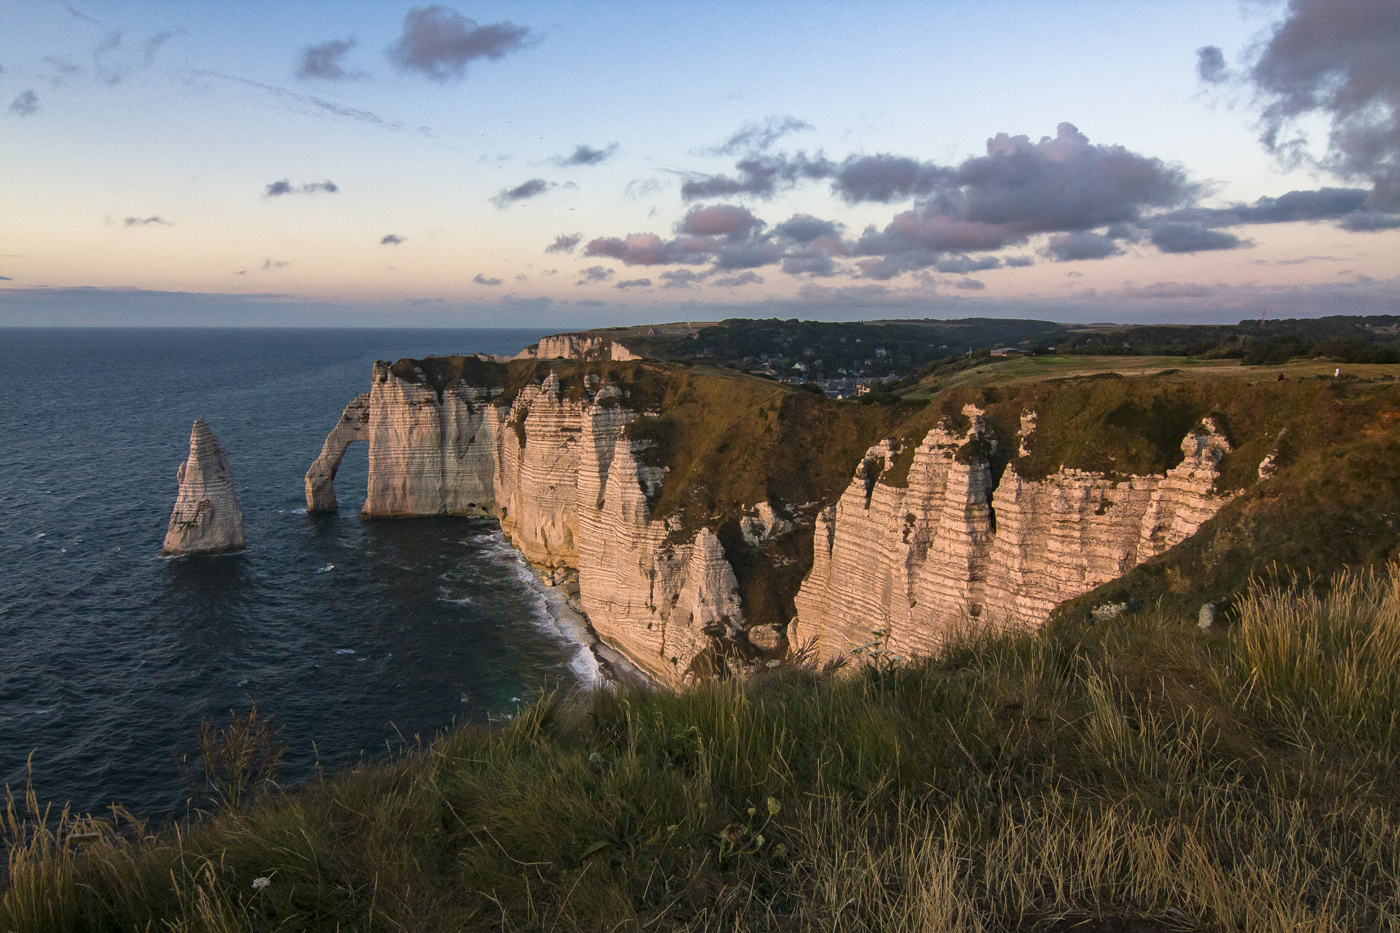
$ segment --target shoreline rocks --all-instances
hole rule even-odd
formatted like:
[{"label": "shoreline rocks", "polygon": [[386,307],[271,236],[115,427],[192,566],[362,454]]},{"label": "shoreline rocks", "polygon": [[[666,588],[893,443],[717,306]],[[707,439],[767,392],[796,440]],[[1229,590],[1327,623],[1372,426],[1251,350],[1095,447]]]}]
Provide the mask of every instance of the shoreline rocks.
[{"label": "shoreline rocks", "polygon": [[246,547],[241,513],[233,487],[227,454],[203,418],[197,418],[192,426],[188,456],[176,472],[179,489],[160,555],[165,556],[226,553],[240,551]]}]

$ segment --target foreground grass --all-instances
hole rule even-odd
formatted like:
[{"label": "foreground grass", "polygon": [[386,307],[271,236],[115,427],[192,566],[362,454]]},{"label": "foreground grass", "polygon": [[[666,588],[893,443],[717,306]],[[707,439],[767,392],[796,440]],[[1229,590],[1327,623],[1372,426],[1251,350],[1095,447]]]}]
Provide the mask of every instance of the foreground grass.
[{"label": "foreground grass", "polygon": [[1400,732],[1400,579],[1350,575],[1325,596],[1258,591],[1238,605],[1239,622],[1226,634],[1201,634],[1191,622],[1151,613],[1037,636],[969,634],[952,640],[938,658],[901,669],[871,667],[835,678],[796,670],[673,694],[639,692],[543,699],[506,726],[460,732],[410,757],[338,776],[297,792],[152,835],[119,819],[46,818],[10,801],[8,878],[0,902],[0,930],[792,930],[961,930],[1112,929],[1261,931],[1395,929],[1400,923]]}]

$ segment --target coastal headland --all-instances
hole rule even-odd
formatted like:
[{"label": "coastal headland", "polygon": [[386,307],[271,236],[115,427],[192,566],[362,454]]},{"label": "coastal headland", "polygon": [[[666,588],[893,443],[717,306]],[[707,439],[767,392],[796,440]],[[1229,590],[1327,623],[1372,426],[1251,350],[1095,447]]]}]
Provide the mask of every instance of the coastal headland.
[{"label": "coastal headland", "polygon": [[[713,343],[737,339],[720,325],[686,332],[653,328],[552,336],[514,358],[434,357],[376,363],[369,391],[350,402],[306,477],[308,510],[335,508],[334,473],[348,443],[369,444],[369,476],[363,516],[491,515],[545,582],[560,586],[602,642],[665,685],[779,663],[797,652],[832,661],[873,643],[898,658],[927,655],[967,623],[1008,630],[1040,628],[1065,606],[1102,615],[1158,599],[1191,611],[1225,609],[1270,562],[1321,575],[1368,559],[1383,534],[1347,534],[1326,554],[1285,531],[1290,522],[1341,515],[1317,497],[1344,493],[1326,463],[1384,460],[1398,397],[1390,364],[1362,363],[1328,373],[1326,360],[1298,360],[1283,380],[1231,353],[1232,334],[1213,335],[1227,352],[1188,362],[1169,356],[1054,356],[1045,341],[1091,348],[1104,332],[1035,331],[1034,322],[1009,322],[1022,345],[936,359],[897,383],[885,376],[852,401],[829,397],[817,383],[796,384],[710,362]],[[827,325],[829,342],[851,345],[861,325]],[[1002,337],[989,322],[952,322],[986,341]],[[1358,510],[1352,521],[1393,523],[1392,510]],[[698,358],[642,358],[668,342]],[[1310,491],[1283,504],[1280,491],[1296,485]],[[831,348],[796,351],[817,365]]]}]

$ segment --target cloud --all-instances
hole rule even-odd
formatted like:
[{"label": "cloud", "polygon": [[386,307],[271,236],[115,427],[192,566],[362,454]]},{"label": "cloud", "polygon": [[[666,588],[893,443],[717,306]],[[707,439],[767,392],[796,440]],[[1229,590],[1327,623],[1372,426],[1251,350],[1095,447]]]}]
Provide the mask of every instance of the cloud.
[{"label": "cloud", "polygon": [[594,149],[585,144],[578,144],[572,153],[567,156],[557,157],[551,160],[554,164],[564,167],[597,165],[612,157],[619,147],[619,143],[612,143],[602,149]]},{"label": "cloud", "polygon": [[540,178],[533,178],[512,188],[504,188],[490,200],[499,209],[504,209],[511,204],[536,197],[557,186],[556,183],[550,182]]},{"label": "cloud", "polygon": [[1355,232],[1375,232],[1396,229],[1400,229],[1400,214],[1364,211],[1360,211],[1348,215],[1341,220],[1339,225],[1344,229]]},{"label": "cloud", "polygon": [[638,200],[655,193],[663,188],[662,183],[655,179],[634,179],[624,186],[624,195],[631,199]]},{"label": "cloud", "polygon": [[661,273],[660,277],[663,282],[662,288],[681,288],[688,289],[702,282],[708,275],[704,273],[697,273],[688,269],[677,269]]},{"label": "cloud", "polygon": [[[195,70],[184,73],[186,82],[190,83],[199,78],[212,78],[253,88],[267,92],[277,98],[305,107],[310,111],[367,123],[391,130],[398,131],[408,129],[408,125],[400,121],[387,120],[370,111],[345,107],[315,96],[299,93],[283,88],[248,79],[206,70]],[[431,135],[431,129],[425,126],[417,126],[416,131],[423,134]]]},{"label": "cloud", "polygon": [[1313,190],[1294,190],[1277,197],[1260,197],[1252,205],[1239,204],[1224,208],[1189,208],[1172,212],[1167,219],[1198,223],[1209,226],[1231,226],[1247,224],[1263,224],[1334,219],[1362,210],[1368,198],[1368,191],[1356,188],[1329,188]]},{"label": "cloud", "polygon": [[31,116],[39,109],[39,100],[36,94],[31,88],[20,93],[11,103],[9,108],[10,112],[20,116]]},{"label": "cloud", "polygon": [[982,282],[974,279],[966,278],[954,283],[954,287],[963,290],[984,290],[986,286]]},{"label": "cloud", "polygon": [[487,278],[484,274],[478,273],[472,280],[473,283],[485,286],[498,286],[502,284],[502,279],[494,277]]},{"label": "cloud", "polygon": [[1101,259],[1114,255],[1119,252],[1119,248],[1113,237],[1086,231],[1079,231],[1072,233],[1056,234],[1049,237],[1046,246],[1047,253],[1056,261],[1061,262],[1082,260]]},{"label": "cloud", "polygon": [[1286,13],[1260,48],[1247,75],[1263,104],[1261,143],[1287,163],[1310,161],[1306,124],[1310,117],[1322,117],[1330,123],[1325,154],[1315,162],[1342,177],[1368,180],[1372,184],[1370,207],[1384,211],[1400,211],[1400,5],[1391,0],[1289,0]]},{"label": "cloud", "polygon": [[146,218],[128,217],[124,218],[124,226],[128,228],[154,225],[167,226],[174,226],[159,216],[151,216]]},{"label": "cloud", "polygon": [[293,194],[337,193],[339,189],[337,185],[331,181],[303,184],[299,186],[292,185],[289,180],[283,179],[266,185],[264,197],[270,198]]},{"label": "cloud", "polygon": [[1007,267],[1018,268],[1028,267],[1034,265],[1034,259],[1029,256],[1010,256],[1005,258],[1004,263]]},{"label": "cloud", "polygon": [[964,275],[976,271],[982,271],[999,268],[1002,263],[998,257],[988,255],[976,258],[971,257],[964,254],[959,254],[939,260],[935,265],[936,271],[943,273],[960,274]]},{"label": "cloud", "polygon": [[356,43],[354,38],[340,40],[330,40],[319,45],[309,46],[302,50],[301,62],[296,74],[300,78],[339,81],[353,76],[346,71],[341,62],[344,56]]},{"label": "cloud", "polygon": [[530,29],[506,21],[483,25],[447,7],[435,5],[424,8],[413,8],[406,14],[402,35],[388,51],[389,58],[399,70],[417,72],[433,80],[442,82],[463,77],[468,63],[479,58],[498,60],[508,53],[524,47],[532,40]]},{"label": "cloud", "polygon": [[682,184],[681,194],[684,200],[739,195],[749,195],[766,199],[803,181],[830,178],[836,167],[822,156],[808,157],[803,151],[793,155],[751,155],[736,162],[737,179],[724,175],[691,177]]},{"label": "cloud", "polygon": [[733,238],[744,237],[765,225],[747,209],[739,206],[721,204],[691,209],[677,226],[677,232],[691,234],[697,236],[725,236]]},{"label": "cloud", "polygon": [[604,281],[615,274],[615,270],[598,265],[597,265],[580,270],[580,279],[575,285],[582,285],[595,283]]},{"label": "cloud", "polygon": [[122,30],[114,30],[94,49],[93,56],[95,75],[102,84],[114,86],[134,75],[146,71],[153,64],[160,49],[176,33],[167,31],[152,36],[132,47],[125,47]]},{"label": "cloud", "polygon": [[402,245],[407,239],[396,234],[391,233],[383,236],[380,241],[380,245]]},{"label": "cloud", "polygon": [[290,265],[290,261],[265,259],[260,269],[267,271],[284,268]]},{"label": "cloud", "polygon": [[761,276],[750,270],[735,275],[715,278],[712,284],[721,287],[738,287],[749,284],[762,284],[764,280]]},{"label": "cloud", "polygon": [[869,202],[891,203],[914,196],[930,194],[949,179],[951,170],[910,158],[880,154],[875,156],[849,157],[836,172],[832,186],[834,192],[850,203]]},{"label": "cloud", "polygon": [[549,253],[572,253],[575,249],[581,240],[581,234],[576,233],[574,234],[559,234],[551,245],[545,248],[544,252]]},{"label": "cloud", "polygon": [[12,277],[6,276],[0,276],[0,281],[13,281]]},{"label": "cloud", "polygon": [[702,150],[699,154],[716,155],[731,155],[741,152],[760,152],[768,149],[784,136],[813,128],[810,124],[794,117],[773,115],[761,121],[746,123],[727,140],[715,146]]},{"label": "cloud", "polygon": [[806,244],[820,237],[839,237],[844,229],[842,225],[833,221],[824,220],[808,214],[795,214],[787,220],[780,223],[774,227],[774,234],[800,244]]},{"label": "cloud", "polygon": [[1227,80],[1229,76],[1223,53],[1220,48],[1213,46],[1206,46],[1197,49],[1197,74],[1200,80],[1209,84],[1220,84]]},{"label": "cloud", "polygon": [[1239,248],[1248,244],[1235,235],[1192,223],[1164,222],[1151,227],[1150,240],[1160,251],[1168,253],[1191,253],[1205,251],[1227,250]]},{"label": "cloud", "polygon": [[632,279],[619,281],[615,287],[619,289],[625,289],[635,287],[652,287],[652,280],[649,278]]}]

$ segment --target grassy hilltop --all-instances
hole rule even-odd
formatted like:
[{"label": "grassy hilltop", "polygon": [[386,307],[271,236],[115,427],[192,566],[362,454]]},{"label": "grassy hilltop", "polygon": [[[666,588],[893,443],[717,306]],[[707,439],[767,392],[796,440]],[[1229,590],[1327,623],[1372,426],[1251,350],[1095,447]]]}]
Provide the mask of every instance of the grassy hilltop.
[{"label": "grassy hilltop", "polygon": [[837,676],[801,667],[671,694],[635,690],[541,699],[507,724],[458,732],[411,754],[154,834],[120,820],[46,816],[11,801],[9,875],[0,900],[0,930],[349,931],[387,930],[1258,931],[1382,930],[1400,923],[1400,730],[1400,581],[1383,576],[1344,577],[1327,598],[1261,590],[1239,602],[1238,623],[1225,634],[1198,632],[1193,620],[1155,611],[1131,615],[1110,626],[1062,625],[1040,636],[968,632],[930,660],[893,668],[874,651]]},{"label": "grassy hilltop", "polygon": [[[964,404],[982,407],[998,443],[991,467],[1038,479],[1066,465],[1124,476],[1174,467],[1182,435],[1205,415],[1214,418],[1232,442],[1219,486],[1237,497],[1186,543],[1065,606],[1041,633],[1012,635],[968,628],[933,657],[897,666],[874,640],[839,669],[816,670],[800,655],[783,667],[665,694],[636,689],[540,698],[509,722],[461,730],[395,759],[364,766],[285,794],[274,789],[181,825],[152,831],[119,812],[99,818],[44,811],[35,800],[10,799],[5,822],[9,866],[0,882],[0,931],[488,930],[1304,931],[1400,928],[1400,586],[1388,567],[1400,542],[1400,365],[1347,362],[1313,354],[1317,344],[1285,361],[1251,366],[1242,356],[1070,352],[933,360],[892,390],[846,402],[704,361],[484,361],[444,357],[398,364],[441,390],[457,377],[502,386],[501,405],[552,370],[566,395],[582,398],[588,375],[624,387],[647,458],[671,469],[652,510],[687,534],[703,523],[717,530],[738,575],[749,621],[784,621],[811,558],[811,515],[841,494],[868,446],[886,436],[916,441],[942,419],[958,426]],[[248,777],[266,746],[237,737],[245,719],[216,738],[216,783]],[[753,548],[737,532],[745,510],[766,497],[800,528]],[[1025,457],[1014,440],[1025,409],[1040,415]],[[1220,603],[1219,624],[1202,633],[1195,612],[1205,600]],[[1089,609],[1110,600],[1128,606],[1113,622],[1095,622]],[[1260,483],[1258,463],[1272,453],[1275,475]],[[881,481],[907,482],[898,460]]]}]

